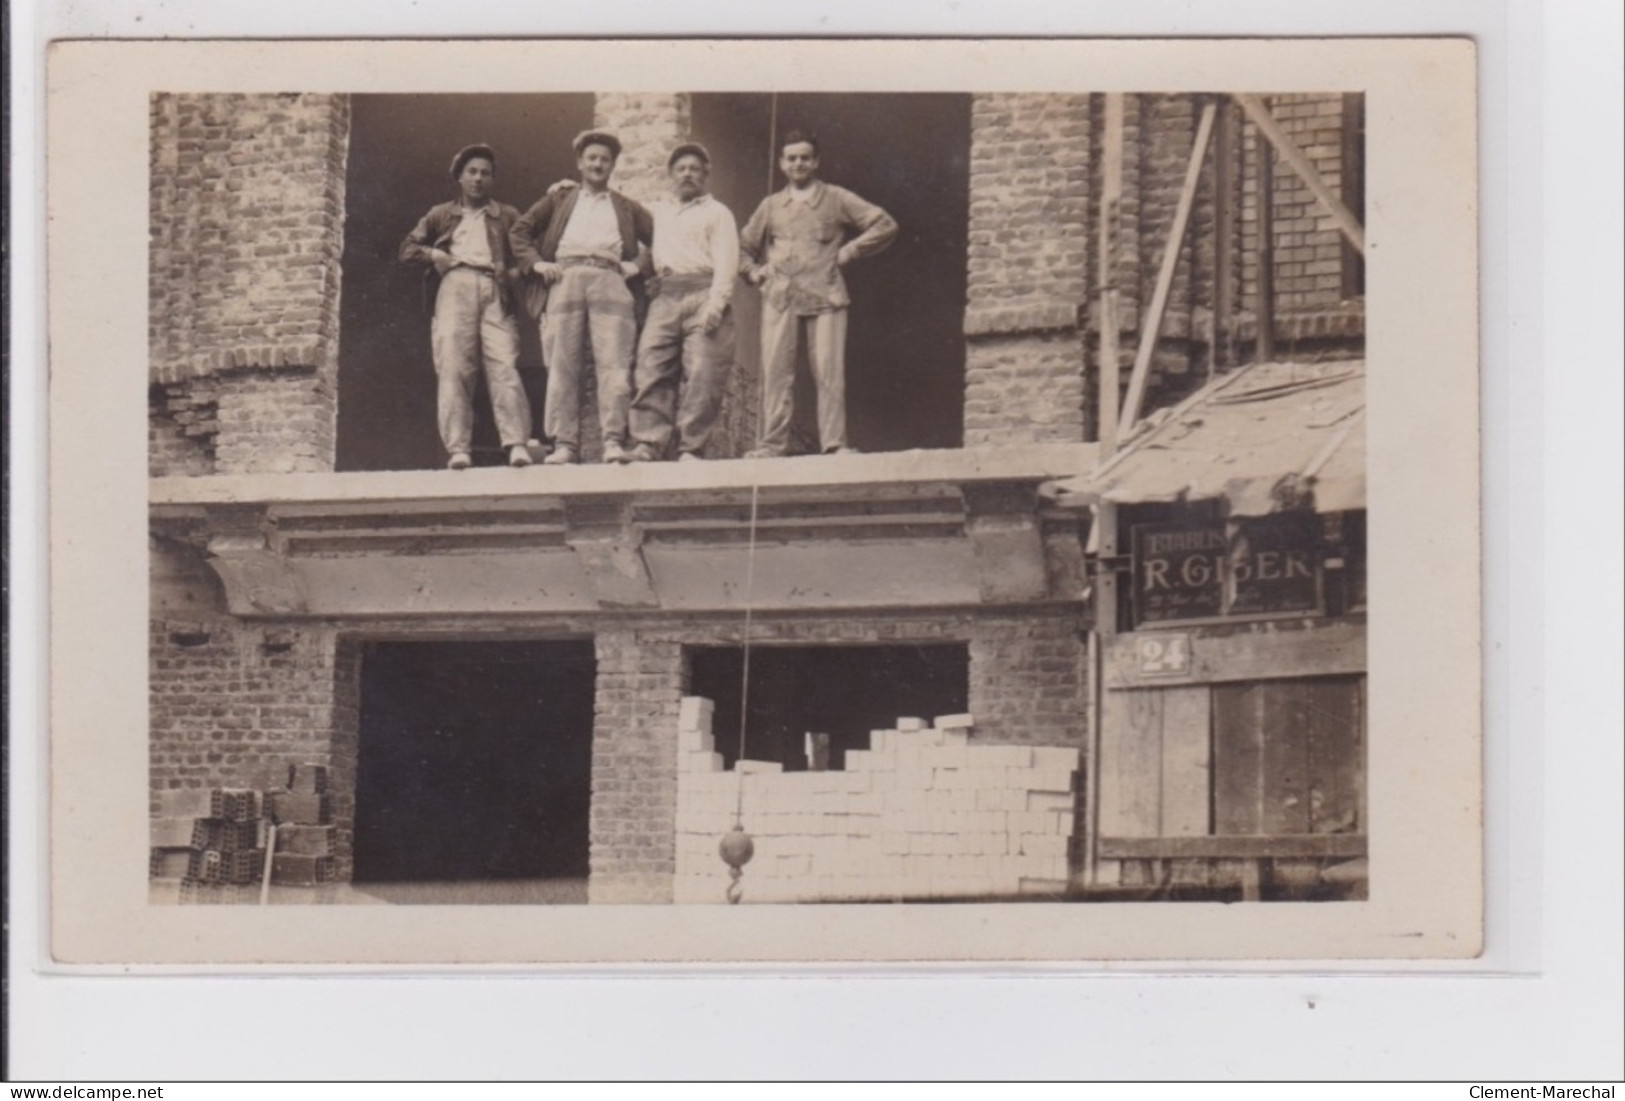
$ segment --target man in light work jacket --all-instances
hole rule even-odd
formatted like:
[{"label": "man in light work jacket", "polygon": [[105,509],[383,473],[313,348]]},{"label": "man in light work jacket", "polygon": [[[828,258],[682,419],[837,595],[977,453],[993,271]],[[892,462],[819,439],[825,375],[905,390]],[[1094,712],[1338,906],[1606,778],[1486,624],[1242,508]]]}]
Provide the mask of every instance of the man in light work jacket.
[{"label": "man in light work jacket", "polygon": [[529,403],[517,369],[519,346],[515,296],[519,273],[509,246],[509,232],[519,216],[516,209],[489,196],[496,169],[496,155],[489,145],[475,144],[458,151],[451,164],[451,175],[460,188],[460,199],[433,206],[399,247],[401,262],[426,266],[426,303],[432,303],[431,346],[437,378],[437,419],[450,470],[470,467],[475,379],[483,366],[500,439],[512,467],[529,466],[531,459],[526,444],[532,430]]},{"label": "man in light work jacket", "polygon": [[824,453],[852,452],[847,436],[845,398],[845,348],[849,295],[841,270],[854,261],[885,249],[899,233],[896,221],[880,207],[817,177],[819,147],[815,136],[791,130],[779,145],[779,167],[789,186],[763,200],[741,233],[742,270],[748,281],[762,289],[762,424],[759,444],[749,457],[781,456],[788,451],[793,410],[794,373],[798,340],[805,337],[817,392],[820,447]]},{"label": "man in light work jacket", "polygon": [[647,461],[667,458],[675,438],[679,461],[701,459],[720,410],[726,381],[734,362],[735,336],[730,304],[739,269],[738,227],[731,211],[707,192],[711,158],[703,145],[691,142],[678,145],[667,158],[674,198],[653,204],[654,230],[652,250],[655,292],[639,342],[630,419],[636,461]]},{"label": "man in light work jacket", "polygon": [[590,129],[573,140],[581,186],[548,193],[515,222],[509,235],[513,251],[529,278],[547,290],[541,334],[548,375],[544,429],[555,445],[547,464],[575,463],[580,457],[580,379],[589,350],[595,366],[604,462],[626,462],[631,457],[626,445],[636,325],[635,298],[628,282],[640,278],[640,247],[651,244],[653,221],[647,209],[608,187],[622,145],[612,133]]}]

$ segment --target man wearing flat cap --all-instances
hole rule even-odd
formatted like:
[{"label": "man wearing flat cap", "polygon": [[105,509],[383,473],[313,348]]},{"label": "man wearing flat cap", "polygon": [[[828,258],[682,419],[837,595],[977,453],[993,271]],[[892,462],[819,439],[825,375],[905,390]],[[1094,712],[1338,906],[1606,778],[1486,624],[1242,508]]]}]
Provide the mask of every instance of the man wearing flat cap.
[{"label": "man wearing flat cap", "polygon": [[678,145],[667,158],[673,198],[653,204],[653,296],[638,346],[630,420],[636,461],[667,459],[675,443],[678,460],[701,459],[720,410],[725,383],[734,361],[735,336],[730,304],[739,268],[738,228],[731,211],[707,192],[711,158],[703,145],[691,142]]},{"label": "man wearing flat cap", "polygon": [[516,314],[516,287],[520,274],[510,248],[509,233],[519,215],[515,207],[495,201],[490,194],[496,170],[496,155],[489,145],[477,144],[460,149],[451,162],[451,175],[460,189],[460,198],[433,206],[401,244],[398,257],[403,263],[424,266],[426,303],[432,309],[431,346],[437,378],[437,419],[450,470],[470,467],[474,387],[482,365],[499,435],[511,466],[529,466],[530,405],[517,369],[519,337]]},{"label": "man wearing flat cap", "polygon": [[641,277],[640,247],[652,243],[653,218],[644,207],[608,187],[622,145],[613,134],[590,129],[573,140],[581,186],[550,191],[513,224],[509,237],[514,254],[530,280],[546,289],[546,306],[541,333],[548,376],[544,427],[555,448],[545,461],[550,464],[576,463],[581,453],[580,382],[589,354],[595,366],[603,457],[606,462],[628,462],[627,433],[636,326],[635,297],[629,282]]}]

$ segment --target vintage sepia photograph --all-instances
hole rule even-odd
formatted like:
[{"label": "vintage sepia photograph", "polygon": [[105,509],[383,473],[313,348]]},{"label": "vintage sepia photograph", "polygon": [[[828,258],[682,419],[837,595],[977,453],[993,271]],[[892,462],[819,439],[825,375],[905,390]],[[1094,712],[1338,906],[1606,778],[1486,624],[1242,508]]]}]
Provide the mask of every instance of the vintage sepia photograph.
[{"label": "vintage sepia photograph", "polygon": [[[1481,946],[1473,53],[1453,42],[603,42],[79,45],[55,66],[52,210],[101,209],[98,224],[53,220],[53,948],[66,963],[298,964],[1463,958]],[[88,433],[114,450],[110,466],[67,445]]]},{"label": "vintage sepia photograph", "polygon": [[1362,93],[863,93],[293,94],[158,92],[150,96],[150,897],[154,902],[647,904],[1359,900],[1367,895],[1364,95]]}]

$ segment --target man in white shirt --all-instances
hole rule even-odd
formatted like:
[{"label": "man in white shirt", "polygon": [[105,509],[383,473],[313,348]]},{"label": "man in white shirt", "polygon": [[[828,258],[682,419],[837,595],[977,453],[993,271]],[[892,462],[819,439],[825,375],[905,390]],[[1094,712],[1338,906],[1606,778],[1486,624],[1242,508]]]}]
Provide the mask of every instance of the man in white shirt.
[{"label": "man in white shirt", "polygon": [[719,413],[727,377],[734,363],[735,334],[730,305],[739,267],[738,229],[733,214],[706,191],[711,159],[703,145],[691,142],[678,145],[667,159],[674,198],[653,204],[653,297],[637,351],[630,422],[634,461],[667,459],[675,445],[679,461],[701,459]]},{"label": "man in white shirt", "polygon": [[649,244],[653,224],[646,209],[607,186],[622,147],[615,135],[593,129],[578,135],[573,144],[581,177],[580,186],[547,194],[514,223],[509,235],[513,252],[531,280],[547,296],[541,334],[548,377],[544,426],[555,448],[545,461],[551,465],[575,463],[580,455],[580,382],[589,353],[596,369],[597,398],[604,462],[628,462],[626,439],[636,330],[636,302],[627,281],[639,278],[639,246]]}]

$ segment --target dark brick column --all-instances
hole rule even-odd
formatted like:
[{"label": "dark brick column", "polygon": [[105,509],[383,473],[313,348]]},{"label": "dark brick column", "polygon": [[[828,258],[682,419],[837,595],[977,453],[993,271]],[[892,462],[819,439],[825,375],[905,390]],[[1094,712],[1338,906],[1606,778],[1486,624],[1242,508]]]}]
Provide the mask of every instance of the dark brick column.
[{"label": "dark brick column", "polygon": [[675,860],[678,702],[686,689],[686,668],[680,643],[650,639],[631,629],[603,631],[596,636],[597,676],[593,741],[589,900],[594,903],[671,903]]},{"label": "dark brick column", "polygon": [[333,465],[340,276],[350,101],[343,95],[160,94],[151,101],[151,149],[149,327],[153,474],[331,470]]},{"label": "dark brick column", "polygon": [[1085,422],[1084,356],[1077,320],[1086,295],[1086,276],[1091,250],[1088,204],[1091,124],[1088,95],[1002,94],[975,95],[972,110],[966,388],[964,446],[969,447],[1038,442],[1082,442]]}]

